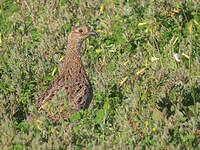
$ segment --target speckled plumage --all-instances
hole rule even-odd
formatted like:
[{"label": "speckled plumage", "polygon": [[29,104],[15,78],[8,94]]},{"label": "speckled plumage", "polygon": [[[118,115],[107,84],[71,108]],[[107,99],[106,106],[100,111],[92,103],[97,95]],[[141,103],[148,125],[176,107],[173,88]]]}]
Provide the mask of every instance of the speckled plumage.
[{"label": "speckled plumage", "polygon": [[80,27],[74,27],[68,37],[68,39],[66,57],[65,61],[63,63],[62,69],[57,77],[46,89],[40,96],[36,101],[36,105],[39,109],[40,112],[42,110],[42,106],[47,102],[52,100],[57,93],[63,89],[65,89],[69,103],[73,103],[73,108],[70,109],[73,111],[78,111],[81,109],[87,109],[89,106],[93,98],[93,92],[92,87],[88,78],[85,70],[81,60],[81,56],[80,51],[82,46],[82,42],[88,37],[91,35],[95,35],[97,33],[88,30],[88,28],[84,26]]}]

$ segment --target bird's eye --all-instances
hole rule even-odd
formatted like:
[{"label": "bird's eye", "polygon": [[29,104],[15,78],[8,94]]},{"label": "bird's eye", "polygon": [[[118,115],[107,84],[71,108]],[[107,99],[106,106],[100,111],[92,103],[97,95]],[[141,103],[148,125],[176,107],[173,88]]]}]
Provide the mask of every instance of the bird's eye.
[{"label": "bird's eye", "polygon": [[81,29],[79,29],[79,32],[82,33],[84,31]]}]

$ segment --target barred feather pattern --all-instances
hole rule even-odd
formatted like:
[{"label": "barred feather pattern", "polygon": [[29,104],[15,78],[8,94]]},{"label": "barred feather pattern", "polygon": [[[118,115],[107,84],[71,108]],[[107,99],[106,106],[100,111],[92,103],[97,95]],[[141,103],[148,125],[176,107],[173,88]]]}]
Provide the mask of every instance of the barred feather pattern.
[{"label": "barred feather pattern", "polygon": [[69,103],[73,103],[75,107],[70,109],[74,111],[78,111],[82,109],[87,109],[89,106],[93,98],[93,92],[91,84],[88,78],[85,70],[81,60],[80,50],[81,50],[82,43],[85,39],[91,35],[95,35],[97,33],[90,31],[89,31],[87,27],[83,26],[84,27],[77,27],[73,29],[72,30],[68,37],[67,52],[65,61],[63,63],[62,69],[57,77],[42,93],[36,101],[35,105],[39,108],[39,112],[43,111],[41,106],[45,104],[47,102],[51,101],[58,92],[64,89],[66,92]]}]

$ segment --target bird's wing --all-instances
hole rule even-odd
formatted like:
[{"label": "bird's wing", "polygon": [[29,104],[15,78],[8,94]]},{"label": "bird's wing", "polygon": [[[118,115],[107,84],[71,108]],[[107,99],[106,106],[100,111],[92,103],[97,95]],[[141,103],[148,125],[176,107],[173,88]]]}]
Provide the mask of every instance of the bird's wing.
[{"label": "bird's wing", "polygon": [[43,106],[46,102],[51,101],[56,94],[64,87],[65,83],[65,75],[63,74],[59,74],[59,76],[55,79],[54,80],[45,90],[36,101],[36,104],[35,105],[41,109],[42,109],[41,106]]}]

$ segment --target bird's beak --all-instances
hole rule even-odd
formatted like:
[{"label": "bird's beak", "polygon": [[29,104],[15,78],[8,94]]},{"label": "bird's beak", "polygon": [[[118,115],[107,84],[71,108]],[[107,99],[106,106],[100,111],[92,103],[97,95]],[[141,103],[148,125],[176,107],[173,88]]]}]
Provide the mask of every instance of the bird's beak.
[{"label": "bird's beak", "polygon": [[91,31],[90,30],[89,35],[93,35],[97,36],[97,33],[93,31]]}]

